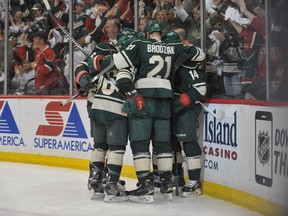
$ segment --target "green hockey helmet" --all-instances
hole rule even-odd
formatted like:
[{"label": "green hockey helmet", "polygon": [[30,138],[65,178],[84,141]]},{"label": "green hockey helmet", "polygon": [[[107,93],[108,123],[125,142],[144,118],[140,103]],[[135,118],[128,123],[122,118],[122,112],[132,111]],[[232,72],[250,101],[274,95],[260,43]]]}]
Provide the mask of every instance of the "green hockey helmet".
[{"label": "green hockey helmet", "polygon": [[123,28],[117,35],[117,41],[122,47],[126,47],[127,46],[134,40],[138,38],[139,38],[138,31],[137,33],[134,29],[128,28]]},{"label": "green hockey helmet", "polygon": [[154,32],[158,32],[162,33],[163,32],[163,28],[161,22],[157,20],[148,20],[148,21],[144,29],[144,31],[150,33]]},{"label": "green hockey helmet", "polygon": [[166,33],[163,37],[163,42],[166,43],[177,43],[181,42],[181,38],[180,38],[179,34],[173,31]]}]

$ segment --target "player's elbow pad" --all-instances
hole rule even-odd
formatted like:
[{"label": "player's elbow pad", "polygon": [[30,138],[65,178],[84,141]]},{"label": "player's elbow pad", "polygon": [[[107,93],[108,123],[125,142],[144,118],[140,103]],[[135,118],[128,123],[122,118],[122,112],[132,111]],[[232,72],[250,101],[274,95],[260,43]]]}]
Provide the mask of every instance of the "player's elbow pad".
[{"label": "player's elbow pad", "polygon": [[207,89],[205,85],[197,86],[192,85],[194,86],[190,88],[187,92],[190,97],[191,100],[194,104],[197,101],[202,100],[204,97],[206,93]]},{"label": "player's elbow pad", "polygon": [[193,61],[200,62],[205,60],[206,56],[206,55],[201,48],[197,47],[195,47],[197,51],[196,55],[194,55],[194,57],[190,60]]},{"label": "player's elbow pad", "polygon": [[133,84],[134,77],[133,74],[129,73],[128,70],[122,70],[118,72],[116,80],[116,83],[118,87],[121,91],[125,93],[127,92],[131,92],[136,89],[135,88]]},{"label": "player's elbow pad", "polygon": [[133,65],[130,61],[129,57],[128,57],[124,51],[122,51],[116,54],[113,54],[114,63],[117,69],[128,68],[132,67]]},{"label": "player's elbow pad", "polygon": [[197,91],[198,93],[204,97],[207,91],[207,87],[205,86],[197,86],[199,87],[194,87]]}]

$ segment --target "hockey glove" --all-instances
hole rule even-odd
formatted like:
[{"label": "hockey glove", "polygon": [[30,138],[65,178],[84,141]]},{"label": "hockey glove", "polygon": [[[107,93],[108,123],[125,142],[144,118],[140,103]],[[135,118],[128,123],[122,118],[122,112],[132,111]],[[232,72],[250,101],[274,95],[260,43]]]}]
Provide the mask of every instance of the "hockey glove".
[{"label": "hockey glove", "polygon": [[186,107],[190,106],[191,104],[191,100],[188,94],[184,93],[185,94],[181,94],[173,99],[173,106],[172,104],[173,112],[176,113],[177,113]]},{"label": "hockey glove", "polygon": [[87,62],[90,72],[93,73],[98,74],[101,70],[101,63],[100,65],[101,61],[103,61],[105,58],[105,56],[101,54],[97,55],[93,58],[89,59]]},{"label": "hockey glove", "polygon": [[139,110],[143,109],[145,104],[144,101],[143,97],[140,94],[136,93],[130,96],[126,96],[129,98],[123,103],[122,109],[122,112],[130,114],[135,113]]},{"label": "hockey glove", "polygon": [[82,76],[80,80],[80,84],[79,82],[80,85],[80,88],[85,91],[87,91],[92,87],[91,82],[91,76],[89,74],[86,74],[82,75]]}]

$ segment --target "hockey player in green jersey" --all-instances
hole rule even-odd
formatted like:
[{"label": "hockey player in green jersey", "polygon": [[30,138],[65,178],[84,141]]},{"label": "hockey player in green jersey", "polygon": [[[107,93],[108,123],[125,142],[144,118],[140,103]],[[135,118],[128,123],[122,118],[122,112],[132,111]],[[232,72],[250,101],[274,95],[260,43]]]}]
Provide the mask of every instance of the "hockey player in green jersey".
[{"label": "hockey player in green jersey", "polygon": [[[106,193],[104,200],[108,202],[123,201],[128,199],[123,185],[123,181],[119,181],[119,177],[122,169],[123,155],[124,155],[128,138],[127,125],[127,114],[120,112],[123,104],[123,95],[119,94],[118,90],[114,83],[118,70],[110,70],[105,76],[101,76],[97,81],[97,85],[90,82],[94,74],[90,71],[86,60],[76,67],[75,74],[76,86],[89,93],[87,107],[90,120],[91,130],[91,135],[94,140],[94,150],[91,154],[90,171],[88,182],[88,188],[92,193],[92,199],[99,197],[104,195],[104,189]],[[120,47],[117,47],[108,43],[101,43],[96,46],[91,55],[91,58],[98,56],[100,60],[105,55],[117,53]],[[119,44],[123,47],[129,43],[137,36],[137,33],[131,29],[123,29],[117,36]],[[108,182],[104,188],[102,183],[103,177],[106,158],[107,158],[108,178]],[[107,155],[107,151],[109,151],[108,157]]]},{"label": "hockey player in green jersey", "polygon": [[[185,61],[175,74],[174,85],[174,95],[173,110],[176,114],[176,121],[177,125],[176,134],[178,145],[182,142],[183,149],[185,154],[185,163],[187,167],[189,180],[187,184],[182,188],[183,196],[188,196],[194,194],[201,194],[201,185],[200,180],[201,166],[201,154],[202,152],[198,142],[196,133],[197,129],[197,120],[198,116],[201,111],[201,105],[197,101],[203,100],[206,93],[205,73],[201,68],[201,63],[189,61]],[[182,43],[186,46],[193,46],[187,39],[187,32],[183,29],[175,29],[181,39]]]},{"label": "hockey player in green jersey", "polygon": [[[75,75],[76,87],[81,91],[88,92],[87,108],[90,120],[91,134],[94,141],[94,149],[91,154],[91,158],[89,166],[89,171],[88,188],[92,194],[91,198],[94,199],[104,196],[104,189],[106,193],[104,201],[109,202],[125,201],[128,199],[123,181],[119,180],[125,151],[128,138],[127,125],[127,114],[121,112],[121,108],[124,102],[123,95],[119,94],[118,90],[114,83],[118,70],[110,70],[105,76],[101,76],[96,82],[97,84],[90,82],[94,75],[89,68],[87,63],[89,59],[87,59],[75,68]],[[115,43],[99,43],[91,53],[91,59],[98,55],[97,62],[106,55],[111,55],[118,52],[121,46],[123,48],[129,44],[134,38],[138,37],[138,33],[131,29],[124,28],[118,33],[117,38],[118,43],[120,46],[115,46]],[[105,177],[105,173],[104,168],[108,168],[108,180],[105,187],[102,183]]]},{"label": "hockey player in green jersey", "polygon": [[[88,112],[91,123],[91,135],[94,141],[94,149],[91,154],[90,165],[90,172],[88,182],[88,188],[92,193],[92,199],[99,197],[104,196],[104,190],[106,193],[104,201],[108,202],[125,201],[129,199],[125,191],[125,187],[119,183],[119,179],[122,167],[124,152],[125,154],[126,146],[128,140],[127,115],[120,112],[124,101],[118,93],[114,86],[110,84],[110,81],[116,78],[117,70],[107,72],[105,75],[107,77],[101,76],[97,82],[96,88],[90,81],[93,76],[87,65],[86,60],[76,67],[75,72],[75,77],[76,83],[82,90],[89,91],[88,98]],[[91,54],[91,58],[98,55],[107,55],[118,52],[115,46],[108,43],[100,43],[95,48]],[[104,176],[105,161],[108,169],[108,179],[105,188],[102,183],[102,179]],[[108,150],[110,154],[106,154]]]},{"label": "hockey player in green jersey", "polygon": [[133,156],[134,164],[139,184],[138,188],[130,192],[129,198],[133,201],[140,202],[153,202],[153,196],[154,192],[153,179],[149,178],[151,163],[151,156],[149,150],[151,136],[152,138],[157,157],[157,161],[161,184],[160,192],[164,194],[171,194],[173,190],[171,177],[172,175],[172,163],[173,159],[172,152],[172,147],[170,141],[170,118],[171,114],[170,105],[170,101],[173,96],[170,80],[169,80],[172,67],[177,56],[185,53],[189,56],[191,61],[197,61],[201,62],[205,59],[205,55],[200,48],[192,46],[184,46],[180,43],[167,45],[161,41],[162,29],[160,22],[155,20],[149,20],[145,28],[148,38],[144,40],[134,40],[125,50],[113,55],[113,59],[108,56],[99,63],[96,57],[89,62],[90,69],[97,73],[110,64],[110,61],[114,61],[114,67],[118,69],[134,66],[137,68],[137,72],[125,71],[117,73],[117,86],[125,93],[128,98],[123,104],[122,111],[128,114],[129,128],[129,138]]}]

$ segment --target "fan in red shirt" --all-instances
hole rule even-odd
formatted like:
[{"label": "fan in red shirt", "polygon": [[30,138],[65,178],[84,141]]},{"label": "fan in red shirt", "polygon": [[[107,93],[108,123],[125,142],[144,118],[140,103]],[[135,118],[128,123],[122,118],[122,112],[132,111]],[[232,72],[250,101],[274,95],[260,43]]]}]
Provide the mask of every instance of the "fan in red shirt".
[{"label": "fan in red shirt", "polygon": [[[43,95],[47,95],[51,94],[51,90],[56,86],[54,86],[58,79],[54,64],[55,62],[55,53],[53,49],[49,46],[48,37],[48,32],[44,31],[39,31],[34,34],[32,49],[34,53],[34,60],[31,64],[31,66],[35,71],[35,86],[36,94]],[[22,43],[20,47],[19,47],[17,52],[22,59],[26,59],[26,57],[31,49],[26,46]]]}]

